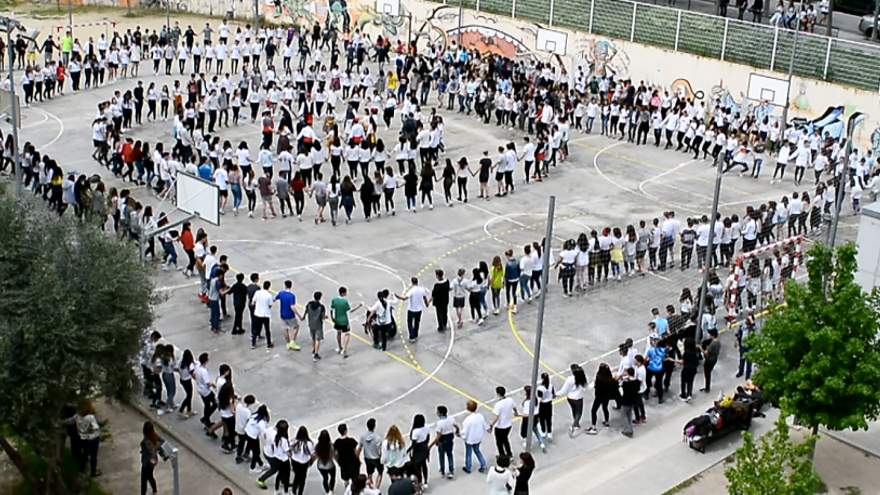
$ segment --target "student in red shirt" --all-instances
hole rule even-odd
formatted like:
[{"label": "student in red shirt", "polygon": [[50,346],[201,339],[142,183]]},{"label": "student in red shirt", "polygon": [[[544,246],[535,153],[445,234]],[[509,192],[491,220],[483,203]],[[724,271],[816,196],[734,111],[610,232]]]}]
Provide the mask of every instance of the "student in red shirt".
[{"label": "student in red shirt", "polygon": [[188,278],[193,276],[193,270],[195,266],[195,260],[196,262],[194,251],[195,241],[191,229],[191,222],[186,222],[182,225],[182,229],[180,239],[181,244],[188,258],[188,264],[183,272],[184,276]]}]

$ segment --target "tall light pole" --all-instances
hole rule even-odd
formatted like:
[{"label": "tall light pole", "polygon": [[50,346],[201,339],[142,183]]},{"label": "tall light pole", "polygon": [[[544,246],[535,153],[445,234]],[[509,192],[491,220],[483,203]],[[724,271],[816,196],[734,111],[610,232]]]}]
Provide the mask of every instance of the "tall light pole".
[{"label": "tall light pole", "polygon": [[463,11],[463,0],[459,0],[458,26],[458,41],[459,47],[461,47],[462,41],[462,33]]},{"label": "tall light pole", "polygon": [[165,0],[166,2],[166,28],[168,32],[168,33],[165,34],[169,37],[170,40],[170,30],[171,32],[170,23],[170,15],[171,11],[170,7],[171,3],[172,0]]},{"label": "tall light pole", "polygon": [[260,0],[254,0],[254,15],[255,37],[259,37],[260,21],[259,4]]},{"label": "tall light pole", "polygon": [[715,250],[713,244],[715,235],[715,227],[720,195],[725,153],[720,153],[716,159],[716,178],[708,237],[708,242],[706,252],[704,258],[703,275],[701,284],[700,297],[698,308],[698,325],[696,335],[696,341],[699,345],[703,340],[703,316],[705,311],[708,287],[709,272],[714,268],[713,259]]},{"label": "tall light pole", "polygon": [[[68,29],[70,32],[72,37],[73,33],[73,7],[72,0],[68,0],[68,12],[69,22]],[[130,9],[129,12],[130,14]]]},{"label": "tall light pole", "polygon": [[531,451],[533,432],[538,411],[537,382],[541,359],[541,348],[543,329],[544,315],[549,274],[549,262],[551,247],[556,197],[552,195],[549,200],[547,224],[545,236],[545,243],[542,264],[541,284],[534,352],[534,356],[531,381],[531,390],[529,416],[527,420],[526,451]]},{"label": "tall light pole", "polygon": [[867,119],[867,115],[857,112],[848,118],[847,139],[843,160],[844,162],[842,171],[838,178],[838,187],[834,207],[832,222],[827,234],[826,243],[833,249],[835,245],[840,215],[844,199],[846,186],[849,181],[849,157],[851,152],[854,133],[855,128],[862,122]]},{"label": "tall light pole", "polygon": [[800,28],[800,7],[795,12],[796,17],[795,32],[792,45],[788,73],[787,84],[786,103],[783,112],[780,134],[784,140],[784,138],[788,119],[788,114],[791,103],[791,85],[793,77],[793,72]]},{"label": "tall light pole", "polygon": [[24,28],[19,21],[5,16],[0,16],[0,24],[6,31],[7,50],[9,87],[11,102],[13,144],[14,176],[16,184],[16,192],[19,198],[23,199],[23,192],[21,164],[21,156],[19,150],[19,118],[20,112],[18,99],[15,90],[16,86],[13,72],[14,60],[14,53],[11,33],[14,30],[20,30]]}]

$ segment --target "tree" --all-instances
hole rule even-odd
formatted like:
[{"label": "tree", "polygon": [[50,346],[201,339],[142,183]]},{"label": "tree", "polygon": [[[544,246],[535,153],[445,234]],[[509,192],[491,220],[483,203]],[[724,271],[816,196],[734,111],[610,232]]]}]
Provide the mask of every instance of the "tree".
[{"label": "tree", "polygon": [[857,248],[854,243],[849,243],[835,250],[818,243],[809,253],[807,264],[809,278],[806,284],[791,280],[786,287],[786,306],[772,312],[761,332],[751,337],[749,357],[758,368],[754,381],[764,389],[765,397],[778,404],[784,413],[795,415],[816,434],[820,425],[832,430],[868,428],[868,421],[877,419],[880,406],[880,347],[877,336],[880,329],[880,296],[877,291],[867,295],[853,278],[858,269]]},{"label": "tree", "polygon": [[[63,439],[58,422],[64,405],[99,394],[112,401],[125,401],[137,387],[137,359],[145,331],[153,324],[156,299],[150,268],[140,265],[136,247],[107,235],[91,224],[83,224],[69,215],[61,219],[46,210],[44,203],[27,199],[20,201],[5,189],[0,189],[0,321],[0,387],[4,396],[0,404],[0,445],[36,493],[65,495],[71,493],[59,471]],[[24,441],[47,466],[44,480],[23,463],[17,449]]]},{"label": "tree", "polygon": [[731,495],[813,495],[822,483],[818,475],[812,468],[811,453],[818,436],[810,436],[802,445],[794,445],[790,440],[788,427],[781,417],[773,431],[761,438],[759,444],[752,435],[744,431],[744,443],[736,452],[734,465],[724,471],[729,483],[727,492]]}]

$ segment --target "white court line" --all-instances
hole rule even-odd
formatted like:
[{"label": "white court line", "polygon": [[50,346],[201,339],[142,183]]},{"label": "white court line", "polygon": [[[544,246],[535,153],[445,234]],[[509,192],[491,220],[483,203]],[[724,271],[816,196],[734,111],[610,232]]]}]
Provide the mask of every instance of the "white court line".
[{"label": "white court line", "polygon": [[335,280],[317,271],[310,267],[306,267],[305,270],[318,276],[328,281],[333,284],[338,285],[336,286],[341,286],[342,284]]},{"label": "white court line", "polygon": [[61,138],[64,132],[64,125],[60,118],[49,112],[38,108],[33,108],[33,110],[40,112],[47,116],[47,120],[50,117],[54,119],[59,123],[60,129],[57,135],[51,140],[47,143],[41,146],[35,148],[42,152],[55,143]]},{"label": "white court line", "polygon": [[599,167],[598,163],[598,159],[601,154],[615,147],[626,144],[622,142],[618,142],[609,145],[601,149],[594,154],[593,161],[593,167],[598,174],[607,181],[620,189],[635,195],[669,206],[682,209],[696,213],[704,213],[699,210],[694,209],[686,205],[678,204],[661,200],[657,198],[652,198],[638,190],[630,188],[619,183],[605,174]]},{"label": "white court line", "polygon": [[28,129],[30,128],[39,126],[48,121],[49,118],[48,115],[43,115],[43,120],[42,120],[38,122],[32,122],[27,125],[24,125],[20,126],[20,129]]},{"label": "white court line", "polygon": [[[709,202],[713,202],[714,198],[698,193],[676,186],[670,184],[662,183],[658,185],[689,194],[709,201]],[[753,199],[749,201],[754,201]]]},{"label": "white court line", "polygon": [[600,135],[590,135],[576,139],[571,140],[567,141],[570,143],[584,141],[594,139],[595,139],[603,136]]},{"label": "white court line", "polygon": [[667,170],[655,176],[649,178],[641,182],[638,187],[639,191],[640,191],[647,196],[648,195],[644,189],[645,185],[656,180],[674,172],[694,162],[696,160],[689,160],[689,161],[682,163],[677,166]]}]

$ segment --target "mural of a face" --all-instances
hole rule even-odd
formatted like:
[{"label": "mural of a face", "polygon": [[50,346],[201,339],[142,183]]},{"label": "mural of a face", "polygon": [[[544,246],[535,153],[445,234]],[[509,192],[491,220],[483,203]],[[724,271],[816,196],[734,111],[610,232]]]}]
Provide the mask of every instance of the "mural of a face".
[{"label": "mural of a face", "polygon": [[[512,59],[529,55],[529,49],[519,40],[502,31],[490,27],[478,26],[463,26],[461,30],[461,45],[468,49],[475,49],[481,53],[485,54],[489,53]],[[457,40],[459,35],[457,27],[447,33],[448,38]]]}]

